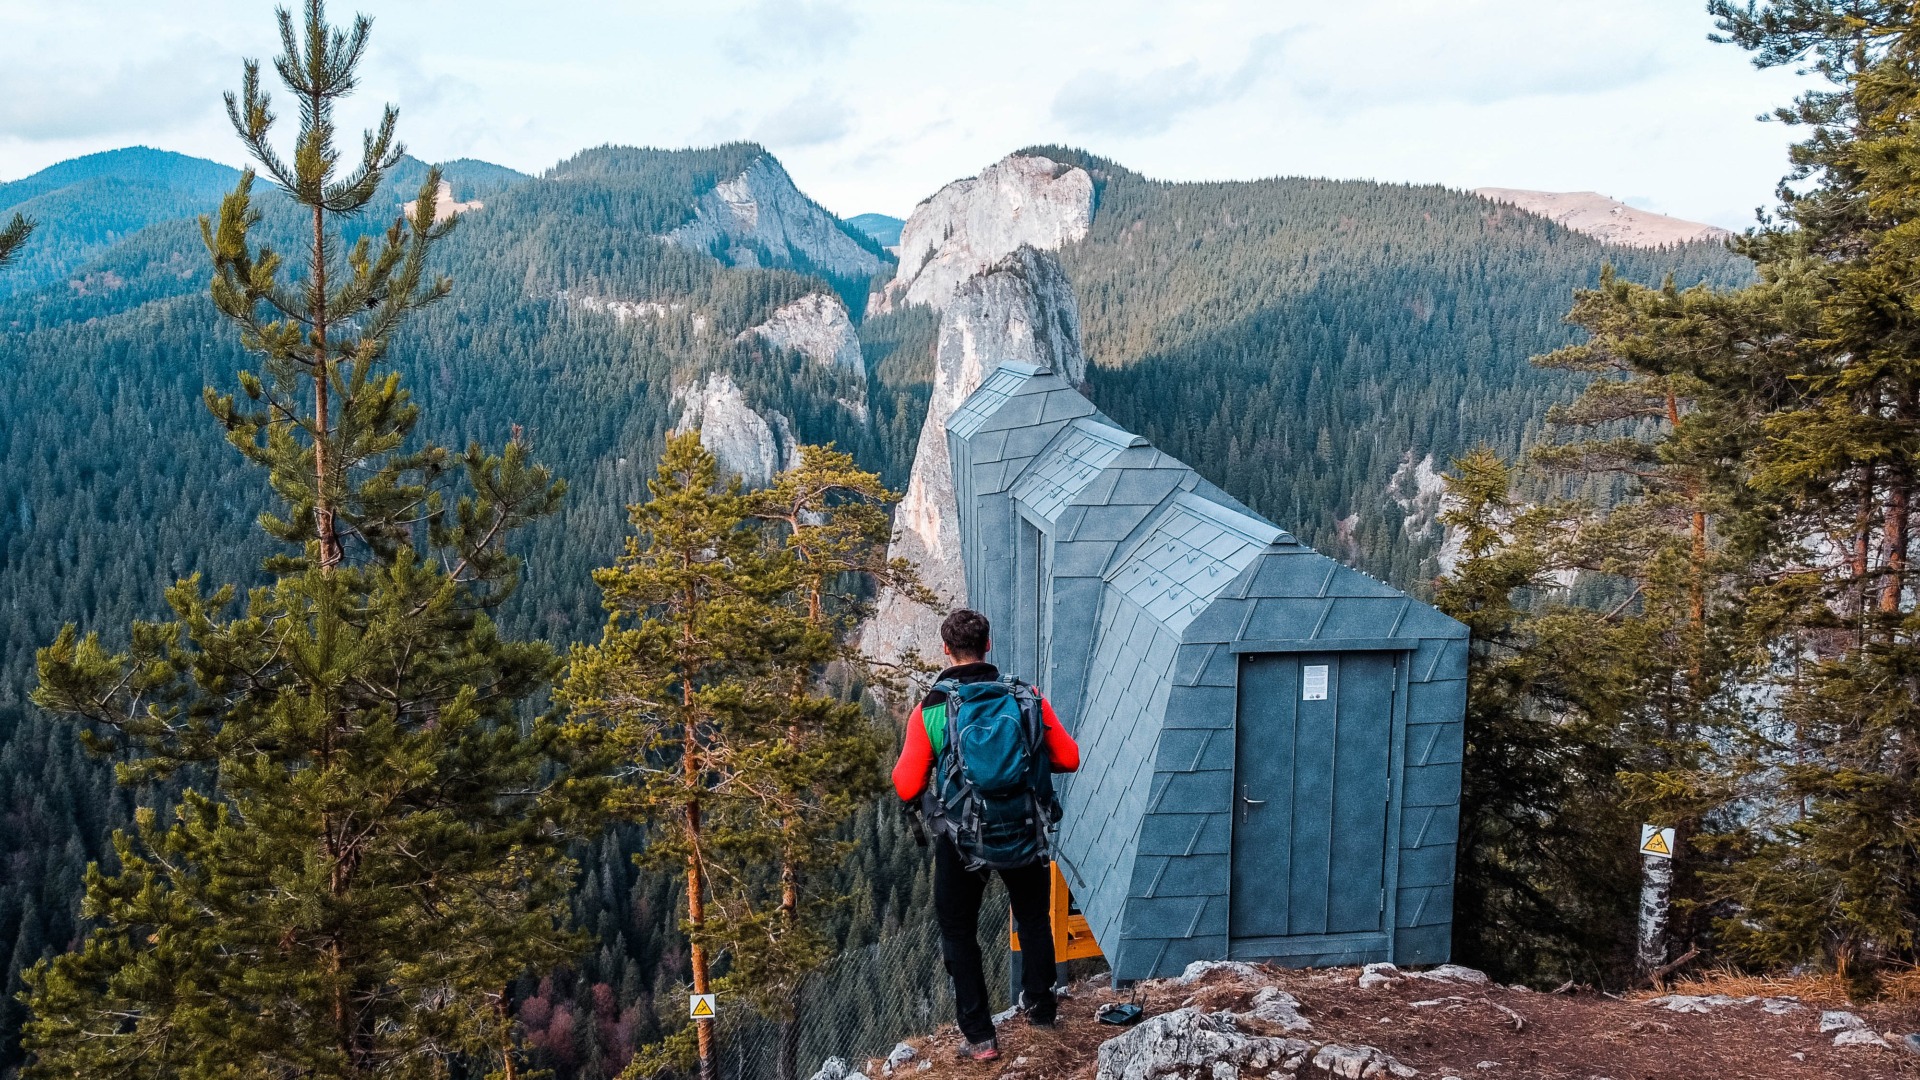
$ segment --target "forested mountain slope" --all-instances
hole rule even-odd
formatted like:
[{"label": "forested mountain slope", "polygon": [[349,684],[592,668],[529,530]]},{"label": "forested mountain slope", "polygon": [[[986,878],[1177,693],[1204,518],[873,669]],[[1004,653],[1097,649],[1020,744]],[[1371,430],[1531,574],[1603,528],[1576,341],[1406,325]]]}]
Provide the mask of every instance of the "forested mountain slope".
[{"label": "forested mountain slope", "polygon": [[1295,178],[1213,183],[1158,182],[1081,152],[1042,147],[1032,151],[1089,168],[1097,184],[1097,207],[1088,235],[1059,252],[1078,295],[1093,398],[1100,407],[1308,542],[1407,588],[1431,578],[1439,545],[1431,472],[1482,441],[1510,453],[1534,437],[1548,405],[1571,394],[1565,377],[1531,367],[1526,359],[1571,340],[1562,320],[1573,288],[1593,285],[1606,262],[1630,279],[1657,284],[1669,272],[1679,284],[1743,282],[1751,265],[1712,242],[1652,250],[1607,245],[1530,213],[1446,188]]},{"label": "forested mountain slope", "polygon": [[[202,386],[233,390],[239,350],[206,299],[207,260],[192,215],[212,210],[234,173],[218,185],[169,205],[171,213],[0,306],[0,768],[0,1039],[0,1070],[12,1062],[20,971],[46,950],[67,947],[86,862],[107,857],[107,831],[126,822],[131,798],[114,790],[109,771],[82,759],[72,732],[26,705],[34,653],[67,620],[113,635],[130,620],[158,612],[163,585],[195,571],[217,580],[249,581],[266,546],[252,521],[266,503],[253,471],[243,468],[201,403]],[[792,440],[835,441],[871,457],[874,443],[860,412],[866,378],[751,330],[793,301],[833,291],[826,280],[787,268],[729,267],[707,252],[665,238],[696,219],[700,198],[769,157],[756,145],[697,151],[589,150],[535,180],[477,161],[447,168],[457,200],[481,200],[440,250],[455,291],[395,345],[395,357],[437,440],[458,446],[478,437],[497,444],[517,427],[571,488],[564,511],[531,534],[527,584],[503,617],[515,632],[569,640],[595,631],[602,617],[588,571],[618,555],[629,503],[640,499],[666,432],[682,417],[675,392],[719,375],[736,383],[740,405],[790,428]],[[877,244],[841,229],[858,266],[824,266],[863,293]],[[426,167],[412,162],[374,205],[396,207],[415,196]],[[764,263],[816,266],[808,252],[761,243],[754,250]],[[45,201],[38,212],[55,238],[69,219]],[[806,202],[811,240],[832,216]],[[267,235],[291,226],[268,198]],[[125,186],[129,181],[108,171],[82,182]],[[804,195],[775,191],[789,210]],[[114,288],[75,287],[112,276]]]},{"label": "forested mountain slope", "polygon": [[[0,211],[23,214],[41,223],[33,243],[23,250],[5,275],[0,275],[0,300],[67,278],[75,268],[150,225],[207,212],[234,183],[240,173],[229,166],[166,151],[135,147],[89,155],[63,162],[23,179],[0,185]],[[110,286],[110,282],[81,276],[69,286],[77,293]]]}]

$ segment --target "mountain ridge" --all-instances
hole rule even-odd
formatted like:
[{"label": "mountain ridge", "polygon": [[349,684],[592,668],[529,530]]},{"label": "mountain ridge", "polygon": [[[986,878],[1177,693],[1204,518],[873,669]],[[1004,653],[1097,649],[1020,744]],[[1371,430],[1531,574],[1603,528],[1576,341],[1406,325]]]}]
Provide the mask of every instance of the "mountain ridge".
[{"label": "mountain ridge", "polygon": [[1472,188],[1472,193],[1495,203],[1510,205],[1611,244],[1644,248],[1656,248],[1679,244],[1720,240],[1733,235],[1728,229],[1648,211],[1594,191],[1551,192],[1499,187]]}]

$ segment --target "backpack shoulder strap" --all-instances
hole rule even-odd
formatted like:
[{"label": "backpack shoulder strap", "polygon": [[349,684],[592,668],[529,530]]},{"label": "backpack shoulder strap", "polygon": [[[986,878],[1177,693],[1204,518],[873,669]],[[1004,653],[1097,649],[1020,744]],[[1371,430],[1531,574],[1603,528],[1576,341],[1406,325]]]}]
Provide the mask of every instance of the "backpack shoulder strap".
[{"label": "backpack shoulder strap", "polygon": [[931,705],[922,705],[921,710],[922,723],[937,763],[943,755],[947,744],[952,703],[959,684],[952,679],[937,681],[929,692],[938,692],[943,695],[940,701]]},{"label": "backpack shoulder strap", "polygon": [[1037,689],[1030,683],[1009,674],[1002,679],[1019,706],[1023,720],[1028,728],[1028,733],[1036,748],[1044,742],[1044,715],[1040,707],[1041,697]]}]

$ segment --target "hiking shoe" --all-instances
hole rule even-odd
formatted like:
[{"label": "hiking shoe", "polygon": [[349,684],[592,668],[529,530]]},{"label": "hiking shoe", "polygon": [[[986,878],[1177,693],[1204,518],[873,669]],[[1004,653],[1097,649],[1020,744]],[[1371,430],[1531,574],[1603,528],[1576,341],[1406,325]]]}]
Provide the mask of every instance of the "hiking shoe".
[{"label": "hiking shoe", "polygon": [[1057,1002],[1050,1000],[1043,1004],[1027,1005],[1023,993],[1018,1011],[1030,1026],[1046,1029],[1055,1028],[1057,1020]]},{"label": "hiking shoe", "polygon": [[997,1045],[997,1038],[991,1037],[979,1043],[965,1041],[963,1036],[963,1043],[956,1052],[956,1057],[963,1061],[985,1062],[996,1060],[1000,1055]]}]

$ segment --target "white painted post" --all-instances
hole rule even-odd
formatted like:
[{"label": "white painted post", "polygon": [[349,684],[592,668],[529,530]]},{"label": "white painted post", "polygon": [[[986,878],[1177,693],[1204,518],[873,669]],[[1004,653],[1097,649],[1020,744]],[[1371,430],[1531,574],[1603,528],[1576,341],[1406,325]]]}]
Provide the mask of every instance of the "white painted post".
[{"label": "white painted post", "polygon": [[1636,964],[1637,973],[1646,980],[1667,961],[1667,931],[1673,875],[1674,829],[1643,824],[1639,849],[1643,864],[1643,880],[1639,909]]}]

